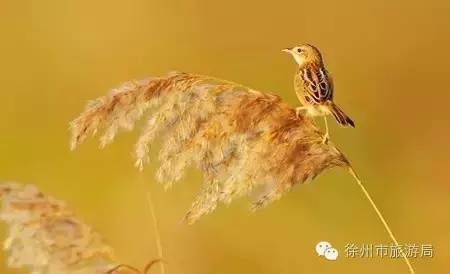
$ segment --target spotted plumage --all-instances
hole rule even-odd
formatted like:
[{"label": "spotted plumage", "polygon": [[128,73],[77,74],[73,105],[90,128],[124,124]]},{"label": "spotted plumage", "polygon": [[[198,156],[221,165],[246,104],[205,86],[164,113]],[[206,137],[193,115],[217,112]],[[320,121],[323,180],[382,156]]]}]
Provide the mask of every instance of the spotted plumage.
[{"label": "spotted plumage", "polygon": [[325,68],[312,65],[304,68],[299,68],[295,76],[295,89],[298,99],[304,104],[319,104],[323,102],[330,101],[333,99],[333,86],[332,79],[329,75]]},{"label": "spotted plumage", "polygon": [[[324,116],[326,121],[326,116],[332,114],[338,123],[345,127],[354,127],[355,125],[351,118],[346,115],[342,109],[333,102],[333,96],[334,88],[333,79],[325,67],[323,61],[322,56],[317,48],[308,44],[304,44],[293,48],[282,50],[291,54],[298,65],[298,69],[294,78],[294,86],[297,97],[303,106],[298,108],[298,110],[305,110],[308,115],[313,116]],[[326,123],[326,132],[325,139],[328,139],[328,127]]]}]

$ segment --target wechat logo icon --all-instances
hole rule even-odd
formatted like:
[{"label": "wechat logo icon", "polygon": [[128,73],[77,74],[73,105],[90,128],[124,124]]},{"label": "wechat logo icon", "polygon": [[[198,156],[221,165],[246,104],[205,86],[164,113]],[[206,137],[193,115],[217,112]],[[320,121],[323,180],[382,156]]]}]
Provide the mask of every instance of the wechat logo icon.
[{"label": "wechat logo icon", "polygon": [[328,260],[333,261],[337,259],[338,255],[338,251],[334,248],[332,246],[329,242],[323,241],[321,241],[316,245],[315,250],[319,257],[320,256],[321,256]]}]

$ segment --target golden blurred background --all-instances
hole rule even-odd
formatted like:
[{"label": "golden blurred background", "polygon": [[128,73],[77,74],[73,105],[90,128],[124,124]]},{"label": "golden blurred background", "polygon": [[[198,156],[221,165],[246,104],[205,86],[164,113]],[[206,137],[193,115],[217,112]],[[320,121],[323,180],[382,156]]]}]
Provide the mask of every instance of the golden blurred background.
[{"label": "golden blurred background", "polygon": [[[133,166],[132,148],[138,133],[122,133],[112,145],[101,151],[92,139],[75,152],[68,151],[68,123],[83,109],[87,100],[103,95],[110,89],[127,80],[162,74],[174,69],[219,77],[278,94],[292,105],[298,105],[291,83],[295,67],[290,57],[279,50],[305,41],[322,49],[327,66],[335,78],[335,99],[356,121],[357,129],[343,129],[331,124],[331,137],[349,157],[384,214],[401,243],[433,244],[435,258],[411,259],[417,273],[450,273],[450,203],[449,140],[450,96],[448,81],[450,70],[450,2],[444,0],[378,1],[256,1],[158,0],[104,1],[66,0],[60,1],[0,0],[0,180],[33,183],[47,193],[66,201],[82,219],[94,226],[114,248],[121,261],[139,267],[157,256],[151,220],[145,201],[145,190],[151,191],[159,221],[165,258],[169,263],[169,273],[204,274],[240,273],[251,274],[330,273],[409,273],[402,259],[376,258],[345,258],[343,251],[347,243],[389,243],[389,237],[372,209],[352,179],[345,171],[337,169],[325,173],[310,184],[298,186],[281,200],[253,215],[248,212],[248,199],[242,199],[227,208],[223,206],[191,227],[179,222],[199,189],[200,175],[194,170],[178,185],[166,193],[154,180],[157,157],[153,152],[153,163],[141,174]],[[323,240],[331,242],[341,253],[337,261],[331,262],[317,256],[314,250],[316,243]],[[6,268],[6,254],[0,252],[0,274],[26,273]],[[4,237],[5,227],[0,226],[0,236]]]}]

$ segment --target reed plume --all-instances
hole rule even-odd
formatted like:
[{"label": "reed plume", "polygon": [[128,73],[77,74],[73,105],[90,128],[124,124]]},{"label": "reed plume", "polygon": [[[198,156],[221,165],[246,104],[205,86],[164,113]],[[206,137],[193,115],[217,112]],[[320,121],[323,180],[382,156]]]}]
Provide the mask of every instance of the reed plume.
[{"label": "reed plume", "polygon": [[8,266],[12,268],[25,268],[32,274],[97,274],[104,273],[118,264],[114,262],[112,249],[106,245],[99,234],[93,231],[91,227],[79,220],[66,206],[64,202],[45,195],[32,185],[22,185],[10,183],[0,184],[0,197],[1,203],[0,220],[7,224],[8,229],[4,247],[8,254]]},{"label": "reed plume", "polygon": [[296,115],[293,109],[281,101],[278,96],[267,94],[225,81],[203,76],[184,73],[172,73],[164,77],[126,83],[109,94],[90,103],[82,114],[71,123],[72,138],[71,145],[73,149],[90,135],[102,130],[101,146],[109,144],[120,129],[131,130],[136,122],[145,112],[149,113],[148,122],[135,147],[136,165],[141,169],[148,160],[149,145],[158,135],[162,137],[162,147],[159,153],[160,166],[156,175],[158,180],[168,187],[181,179],[187,166],[193,165],[200,169],[204,176],[203,188],[185,217],[191,224],[201,216],[214,210],[219,203],[229,203],[235,198],[248,193],[260,185],[267,189],[253,205],[255,208],[263,206],[279,198],[294,185],[316,177],[322,170],[335,166],[348,167],[348,162],[342,153],[333,145],[322,143],[322,134],[308,118]]},{"label": "reed plume", "polygon": [[[162,147],[159,153],[160,166],[155,177],[168,188],[181,179],[187,167],[194,166],[203,173],[203,182],[200,192],[185,216],[187,223],[193,223],[203,215],[211,212],[221,203],[229,203],[236,198],[251,193],[257,188],[265,189],[253,204],[253,209],[265,206],[278,199],[295,185],[314,178],[326,169],[338,166],[347,169],[354,177],[385,227],[394,243],[399,246],[388,225],[346,158],[335,146],[332,142],[323,143],[323,134],[308,117],[297,115],[294,109],[285,103],[276,95],[265,93],[231,82],[211,77],[178,72],[174,72],[162,77],[128,82],[88,104],[85,110],[71,124],[71,148],[74,149],[90,135],[103,131],[100,141],[102,147],[112,142],[119,130],[131,130],[144,113],[149,113],[147,124],[140,136],[135,147],[136,166],[141,169],[149,160],[149,145],[159,136],[162,141]],[[414,271],[407,257],[402,254],[412,274]]]},{"label": "reed plume", "polygon": [[142,271],[126,264],[118,263],[113,253],[113,249],[105,243],[101,236],[88,225],[83,222],[68,209],[64,202],[42,193],[34,185],[22,185],[15,183],[2,183],[0,187],[0,220],[8,226],[7,237],[3,245],[8,254],[8,266],[12,268],[24,268],[33,274],[125,274],[130,273],[147,274],[156,263],[163,263],[162,259],[151,260]]}]

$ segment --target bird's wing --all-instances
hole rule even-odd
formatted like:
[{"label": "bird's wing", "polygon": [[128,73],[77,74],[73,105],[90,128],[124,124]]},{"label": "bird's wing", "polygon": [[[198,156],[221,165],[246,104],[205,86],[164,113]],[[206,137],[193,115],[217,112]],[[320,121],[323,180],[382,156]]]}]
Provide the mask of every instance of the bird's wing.
[{"label": "bird's wing", "polygon": [[307,67],[303,69],[301,76],[306,84],[305,92],[305,96],[309,98],[308,102],[309,101],[319,104],[333,99],[333,81],[331,75],[327,72],[325,68],[321,67]]},{"label": "bird's wing", "polygon": [[331,100],[333,99],[334,91],[334,80],[331,74],[325,68],[324,70],[325,78],[328,84],[329,96],[329,98],[327,99]]},{"label": "bird's wing", "polygon": [[325,169],[335,166],[348,166],[347,159],[331,144],[322,144],[323,135],[313,124],[311,120],[302,116],[297,116],[294,109],[282,102],[279,97],[254,90],[245,86],[214,78],[185,73],[172,73],[165,77],[129,82],[114,90],[109,95],[100,98],[91,103],[82,114],[71,123],[72,148],[76,148],[87,136],[102,130],[101,144],[105,145],[111,142],[119,129],[132,129],[135,123],[145,112],[150,115],[147,124],[136,145],[137,166],[142,167],[148,160],[149,145],[159,134],[163,143],[159,156],[161,164],[156,177],[169,186],[182,178],[186,167],[194,165],[204,174],[205,181],[203,189],[187,215],[187,220],[191,223],[202,215],[210,212],[220,203],[228,203],[233,199],[251,191],[259,184],[268,185],[268,190],[254,205],[263,206],[269,202],[277,199],[293,185],[314,177]]}]

